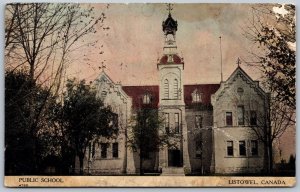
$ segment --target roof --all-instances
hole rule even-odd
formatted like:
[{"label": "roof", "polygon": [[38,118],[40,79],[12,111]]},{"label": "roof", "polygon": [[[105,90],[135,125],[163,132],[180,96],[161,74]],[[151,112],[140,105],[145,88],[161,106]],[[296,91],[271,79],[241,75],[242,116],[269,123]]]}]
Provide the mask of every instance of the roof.
[{"label": "roof", "polygon": [[167,19],[165,21],[164,20],[162,24],[163,30],[165,33],[165,35],[169,34],[173,34],[174,35],[177,30],[177,25],[178,27],[177,21],[176,21],[172,18],[171,14],[169,14]]},{"label": "roof", "polygon": [[[152,108],[158,108],[159,96],[159,86],[155,85],[156,86],[123,86],[122,88],[126,94],[132,98],[132,104],[133,109],[137,109],[143,107],[141,106]],[[146,93],[150,95],[150,104],[143,104],[143,97]]]},{"label": "roof", "polygon": [[183,62],[183,60],[176,54],[171,55],[173,56],[173,60],[172,62],[168,62],[168,55],[161,56],[163,57],[160,59],[160,64],[169,64],[167,63],[174,64],[182,64]]},{"label": "roof", "polygon": [[192,94],[196,89],[201,95],[201,104],[207,105],[211,105],[211,95],[213,94],[219,89],[220,85],[221,84],[195,84],[191,85],[184,85],[184,101],[186,106],[190,106],[193,105],[192,98]]},{"label": "roof", "polygon": [[[157,108],[158,108],[159,98],[159,86],[155,85],[150,85],[152,86],[123,86],[122,88],[126,94],[132,98],[132,104],[133,109],[138,109],[142,107]],[[201,100],[202,100],[201,104],[206,105],[211,105],[211,95],[215,93],[219,88],[221,84],[194,84],[192,85],[184,85],[184,101],[187,107],[191,106],[195,103],[192,102],[192,93],[196,90],[197,90],[202,94],[201,96]],[[143,97],[146,93],[150,95],[151,100],[150,104],[143,104]]]},{"label": "roof", "polygon": [[219,99],[223,94],[225,92],[225,88],[233,82],[234,82],[237,77],[240,77],[256,91],[262,98],[267,99],[269,94],[266,93],[259,85],[259,81],[255,81],[238,65],[236,69],[235,70],[226,81],[221,83],[221,86],[219,90],[214,94],[212,102],[213,103]]}]

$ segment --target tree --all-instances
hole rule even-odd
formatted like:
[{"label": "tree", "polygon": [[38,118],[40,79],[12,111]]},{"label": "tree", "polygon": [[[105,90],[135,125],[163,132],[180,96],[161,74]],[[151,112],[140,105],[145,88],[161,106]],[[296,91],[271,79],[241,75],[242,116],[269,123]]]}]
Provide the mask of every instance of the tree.
[{"label": "tree", "polygon": [[[58,94],[62,81],[62,77],[65,73],[66,65],[72,62],[71,57],[71,52],[75,50],[80,46],[85,46],[87,43],[78,42],[88,35],[96,33],[96,28],[105,29],[103,22],[106,17],[104,13],[97,15],[92,6],[85,6],[78,4],[62,4],[40,3],[30,3],[24,4],[16,3],[6,5],[5,32],[5,44],[6,70],[15,70],[20,68],[25,69],[28,73],[30,78],[33,83],[38,81],[42,84],[47,84],[49,89],[48,93]],[[42,116],[42,112],[48,105],[46,96],[41,112],[37,116],[33,116],[33,108],[30,109],[30,114],[29,125],[33,130],[39,122],[39,118]],[[30,105],[34,105],[32,99],[28,101]]]},{"label": "tree", "polygon": [[296,156],[292,154],[291,153],[288,163],[289,165],[291,170],[295,171],[296,160]]},{"label": "tree", "polygon": [[[270,102],[269,106],[266,110],[266,114],[257,114],[257,124],[252,124],[251,128],[260,141],[264,142],[265,148],[266,168],[267,174],[273,174],[273,166],[274,162],[273,155],[273,148],[274,142],[280,138],[284,134],[286,130],[292,126],[296,126],[292,120],[294,116],[294,111],[290,110],[289,106],[284,105],[276,100],[271,98],[270,97]],[[251,124],[251,118],[249,113],[245,118],[248,124]]]},{"label": "tree", "polygon": [[[27,73],[23,71],[15,70],[17,71],[6,71],[5,76],[5,148],[6,146],[5,155],[5,162],[6,174],[15,174],[19,175],[26,174],[37,174],[39,169],[37,168],[43,155],[39,148],[40,144],[38,138],[38,134],[36,130],[32,130],[29,125],[30,119],[30,111],[29,100],[33,98],[33,115],[40,113],[44,100],[49,94],[47,89],[36,83],[31,81],[31,79]],[[39,129],[49,126],[48,115],[44,114],[36,128]],[[55,101],[55,97],[51,95],[52,101]]]},{"label": "tree", "polygon": [[173,143],[168,139],[173,136],[176,140],[176,134],[172,133],[167,134],[165,130],[163,130],[164,126],[163,125],[163,119],[159,115],[158,109],[154,109],[144,106],[137,110],[134,116],[131,130],[128,134],[128,145],[133,151],[137,151],[140,159],[139,164],[140,162],[140,175],[144,174],[143,166],[143,162],[150,152],[155,152],[159,151],[160,147],[166,146],[172,146]]},{"label": "tree", "polygon": [[[14,69],[26,66],[29,71],[30,77],[36,81],[40,78],[43,73],[48,73],[48,77],[44,77],[44,81],[48,79],[56,90],[59,88],[60,81],[64,71],[64,65],[71,62],[70,53],[79,48],[97,42],[95,41],[84,43],[83,38],[88,35],[96,33],[98,29],[107,30],[110,28],[104,26],[104,21],[106,17],[104,13],[97,14],[92,7],[88,5],[72,4],[30,3],[24,4],[16,3],[6,5],[5,45],[6,67]],[[82,40],[82,42],[77,42]]]},{"label": "tree", "polygon": [[259,53],[254,51],[250,51],[254,57],[254,62],[247,62],[247,63],[260,69],[264,75],[268,88],[273,95],[272,96],[279,102],[281,102],[286,105],[295,110],[296,106],[296,96],[295,98],[296,91],[295,87],[296,69],[295,63],[296,45],[296,27],[295,23],[296,19],[295,10],[295,5],[289,4],[284,5],[272,5],[273,7],[269,5],[263,5],[252,8],[253,14],[252,19],[249,19],[249,23],[244,31],[246,37],[257,45],[259,49]]},{"label": "tree", "polygon": [[[49,118],[54,103],[53,97],[60,98],[57,97],[62,84],[64,84],[63,77],[66,73],[67,65],[73,62],[72,53],[81,47],[89,45],[96,46],[96,41],[84,41],[86,36],[90,36],[100,30],[108,30],[109,28],[104,26],[104,21],[106,17],[103,12],[97,12],[90,5],[70,4],[32,3],[15,3],[6,5],[5,30],[5,69],[12,73],[22,71],[26,77],[26,90],[21,86],[14,90],[15,96],[20,92],[26,94],[21,96],[27,107],[19,109],[18,117],[8,116],[12,118],[24,119],[24,113],[26,121],[22,126],[26,126],[29,132],[28,137],[36,141],[32,141],[33,145],[31,150],[33,154],[32,161],[36,162],[40,154],[36,150],[42,146],[37,146],[41,139],[46,139],[44,143],[47,144],[47,138],[54,138],[49,135],[54,133],[52,129],[55,123],[48,127],[43,127],[42,124],[45,124],[45,117]],[[37,84],[43,91],[43,97],[40,95],[35,95]],[[11,120],[6,118],[6,122]],[[42,138],[37,138],[38,134]],[[46,147],[42,149],[47,151]]]},{"label": "tree", "polygon": [[80,164],[80,174],[83,175],[83,160],[87,149],[91,141],[96,137],[101,136],[108,137],[112,136],[117,133],[118,129],[115,119],[115,114],[111,111],[109,107],[105,107],[100,99],[96,97],[96,93],[90,85],[85,84],[84,80],[77,82],[74,80],[68,80],[67,87],[63,103],[62,112],[62,118],[64,122],[64,128],[63,132],[66,134],[69,141],[76,154],[79,158]]},{"label": "tree", "polygon": [[203,115],[207,112],[211,112],[211,116],[213,113],[213,108],[211,104],[207,105],[200,102],[194,102],[196,103],[192,103],[191,107],[190,107],[193,111],[195,115],[195,128],[191,131],[189,133],[195,144],[196,156],[198,158],[200,158],[201,162],[201,167],[200,171],[201,175],[203,175],[209,170],[205,170],[205,160],[212,150],[211,146],[212,140],[212,127],[210,126],[204,126],[203,124],[205,116]]},{"label": "tree", "polygon": [[295,57],[296,45],[295,6],[290,4],[286,5],[263,5],[252,7],[253,16],[245,30],[245,36],[257,46],[259,51],[249,51],[255,60],[252,62],[245,62],[249,65],[257,68],[263,73],[263,83],[264,89],[270,93],[268,113],[259,120],[261,124],[264,123],[265,127],[254,126],[252,127],[258,137],[265,144],[267,152],[266,156],[268,167],[267,169],[269,174],[272,174],[273,164],[273,145],[274,141],[280,138],[287,129],[295,125],[296,94],[295,83],[296,74]]},{"label": "tree", "polygon": [[49,106],[47,108],[46,124],[42,128],[38,130],[37,134],[37,138],[39,142],[39,146],[41,157],[42,163],[39,169],[44,169],[48,166],[55,166],[55,173],[61,175],[70,175],[70,167],[74,166],[75,154],[74,150],[72,148],[63,128],[64,122],[61,117],[62,113],[62,106],[56,96],[56,99],[49,102]]}]

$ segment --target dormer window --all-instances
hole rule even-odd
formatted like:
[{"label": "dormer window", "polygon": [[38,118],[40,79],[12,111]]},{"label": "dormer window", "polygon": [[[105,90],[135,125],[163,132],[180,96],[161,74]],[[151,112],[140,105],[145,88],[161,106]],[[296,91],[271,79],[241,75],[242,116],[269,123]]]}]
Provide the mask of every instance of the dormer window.
[{"label": "dormer window", "polygon": [[197,89],[193,91],[195,92],[192,93],[192,101],[193,103],[197,103],[202,102],[202,93],[200,93]]},{"label": "dormer window", "polygon": [[151,102],[151,95],[147,93],[147,95],[146,93],[143,97],[143,104],[150,104]]}]

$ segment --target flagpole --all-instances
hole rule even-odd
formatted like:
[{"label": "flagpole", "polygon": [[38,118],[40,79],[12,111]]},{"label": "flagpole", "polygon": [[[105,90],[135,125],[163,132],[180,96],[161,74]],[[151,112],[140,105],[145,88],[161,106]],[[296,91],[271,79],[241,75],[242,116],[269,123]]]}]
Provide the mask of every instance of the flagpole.
[{"label": "flagpole", "polygon": [[223,82],[223,71],[222,67],[223,69],[222,62],[222,40],[221,36],[219,37],[220,41],[220,57],[221,71],[221,82]]}]

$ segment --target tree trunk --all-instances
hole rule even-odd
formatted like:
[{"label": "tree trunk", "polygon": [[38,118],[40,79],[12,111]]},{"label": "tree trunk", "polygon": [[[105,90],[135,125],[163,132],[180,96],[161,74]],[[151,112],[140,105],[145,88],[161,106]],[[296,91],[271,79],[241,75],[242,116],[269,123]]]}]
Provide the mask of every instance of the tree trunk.
[{"label": "tree trunk", "polygon": [[273,151],[272,146],[272,142],[270,139],[268,146],[269,153],[268,151],[269,155],[269,175],[273,175]]},{"label": "tree trunk", "polygon": [[29,174],[36,174],[38,168],[36,167],[37,165],[37,148],[38,148],[37,144],[37,140],[35,136],[36,128],[36,121],[34,111],[34,95],[33,97],[34,91],[35,86],[34,81],[34,65],[32,64],[30,64],[30,81],[29,88],[30,90],[33,94],[30,94],[29,97],[29,129],[31,130],[29,130],[32,141],[32,166],[32,173]]},{"label": "tree trunk", "polygon": [[80,175],[83,175],[83,166],[84,154],[80,153],[79,155],[80,169]]},{"label": "tree trunk", "polygon": [[125,149],[124,153],[123,168],[122,173],[125,174],[127,173],[127,153],[128,145],[127,144],[128,140],[126,139],[128,139],[127,132],[127,125],[125,128]]},{"label": "tree trunk", "polygon": [[269,147],[266,140],[265,139],[263,143],[264,145],[264,171],[263,169],[264,174],[268,175],[269,173]]},{"label": "tree trunk", "polygon": [[141,152],[140,157],[140,175],[141,175],[145,174],[143,172],[143,155]]},{"label": "tree trunk", "polygon": [[273,175],[273,149],[272,140],[271,140],[269,135],[268,135],[264,138],[266,139],[264,143],[265,149],[265,156],[264,154],[265,158],[264,157],[265,164],[265,173],[268,175]]}]

